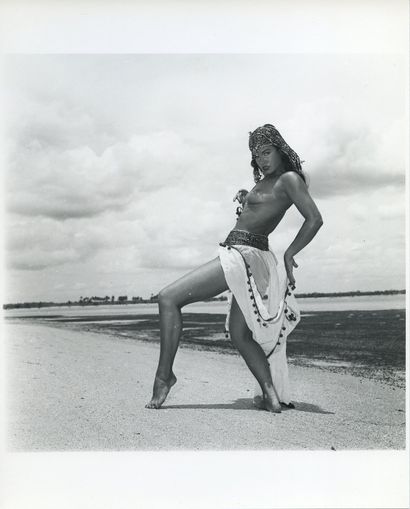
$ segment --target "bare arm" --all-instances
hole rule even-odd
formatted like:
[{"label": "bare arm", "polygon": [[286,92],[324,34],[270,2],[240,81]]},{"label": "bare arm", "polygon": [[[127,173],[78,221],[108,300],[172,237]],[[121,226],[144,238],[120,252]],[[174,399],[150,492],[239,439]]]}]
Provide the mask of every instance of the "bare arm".
[{"label": "bare arm", "polygon": [[284,257],[285,266],[290,283],[294,286],[295,282],[293,274],[293,267],[298,267],[294,260],[294,256],[303,249],[306,245],[310,243],[322,225],[323,221],[320,213],[315,203],[309,193],[306,185],[303,181],[301,177],[294,172],[287,172],[281,178],[285,191],[289,198],[305,219],[303,224],[295,238],[286,251]]}]

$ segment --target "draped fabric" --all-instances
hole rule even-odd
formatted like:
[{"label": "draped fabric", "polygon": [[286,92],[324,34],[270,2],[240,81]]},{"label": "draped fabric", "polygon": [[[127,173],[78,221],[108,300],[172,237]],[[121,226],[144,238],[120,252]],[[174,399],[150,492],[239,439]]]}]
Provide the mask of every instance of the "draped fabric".
[{"label": "draped fabric", "polygon": [[[277,260],[272,250],[264,250],[245,245],[220,245],[219,250],[219,256],[228,286],[239,306],[255,341],[260,344],[268,359],[272,376],[273,383],[280,401],[286,404],[290,404],[290,392],[286,351],[286,345],[287,337],[300,320],[300,314],[295,297],[287,279],[279,276]],[[255,398],[263,396],[260,386],[256,383]],[[229,333],[230,301],[225,330]]]}]

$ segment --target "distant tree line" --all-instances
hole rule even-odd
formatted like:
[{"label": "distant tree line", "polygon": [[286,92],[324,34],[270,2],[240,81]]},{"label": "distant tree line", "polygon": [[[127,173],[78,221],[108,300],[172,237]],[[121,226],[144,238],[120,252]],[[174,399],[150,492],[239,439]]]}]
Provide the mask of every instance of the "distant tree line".
[{"label": "distant tree line", "polygon": [[72,303],[69,301],[66,303],[57,303],[45,301],[41,301],[37,302],[29,302],[4,304],[2,309],[8,309],[29,308],[38,308],[54,306],[65,306]]},{"label": "distant tree line", "polygon": [[97,297],[99,296],[85,297],[81,296],[78,301],[73,301],[69,300],[65,302],[41,301],[17,303],[4,304],[3,309],[34,308],[69,306],[88,306],[111,305],[133,304],[158,302],[158,296],[151,293],[151,296],[148,300],[138,296],[130,299],[125,295],[119,296],[116,300],[114,296]]},{"label": "distant tree line", "polygon": [[387,295],[391,295],[404,294],[407,292],[404,290],[385,290],[381,291],[364,291],[366,292],[358,291],[340,292],[322,293],[318,292],[306,293],[295,294],[296,297],[301,298],[309,298],[332,297],[345,297],[366,296]]},{"label": "distant tree line", "polygon": [[[56,302],[48,301],[28,302],[4,304],[2,309],[37,308],[57,306],[86,306],[134,304],[147,303],[154,303],[158,302],[158,295],[151,294],[150,299],[145,299],[139,296],[128,299],[128,296],[119,296],[116,301],[115,296],[96,297],[98,296],[88,297],[80,297],[79,301]],[[296,297],[301,298],[341,297],[371,296],[376,295],[389,295],[406,294],[405,290],[386,290],[382,291],[359,291],[341,292],[323,293],[317,292],[296,294]],[[206,299],[202,302],[221,301],[227,301],[225,294],[217,297]]]}]

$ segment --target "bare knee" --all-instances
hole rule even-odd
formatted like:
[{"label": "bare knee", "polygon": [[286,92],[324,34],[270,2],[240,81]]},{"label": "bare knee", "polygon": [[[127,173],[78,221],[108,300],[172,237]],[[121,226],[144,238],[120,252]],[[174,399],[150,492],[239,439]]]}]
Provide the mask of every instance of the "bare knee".
[{"label": "bare knee", "polygon": [[158,296],[158,300],[159,306],[163,307],[166,306],[175,305],[174,303],[174,299],[172,293],[168,288],[164,288],[159,292]]},{"label": "bare knee", "polygon": [[237,347],[238,347],[252,340],[252,334],[241,314],[231,312],[229,327],[230,335],[232,343]]},{"label": "bare knee", "polygon": [[180,309],[186,305],[196,301],[199,299],[194,298],[192,291],[189,289],[182,288],[180,285],[173,284],[166,287],[159,292],[158,297],[159,305],[162,307],[177,307]]},{"label": "bare knee", "polygon": [[230,328],[230,334],[231,340],[235,347],[239,347],[243,345],[248,343],[253,340],[252,337],[251,331],[246,327],[245,327],[238,328]]},{"label": "bare knee", "polygon": [[159,306],[162,308],[171,308],[175,307],[180,308],[182,307],[181,299],[179,297],[177,293],[170,288],[166,287],[159,292],[158,297]]}]

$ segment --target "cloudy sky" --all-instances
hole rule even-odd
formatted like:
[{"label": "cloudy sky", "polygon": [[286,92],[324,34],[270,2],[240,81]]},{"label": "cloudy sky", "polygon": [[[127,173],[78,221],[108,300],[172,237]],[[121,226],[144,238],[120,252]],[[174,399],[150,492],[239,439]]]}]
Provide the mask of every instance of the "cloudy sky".
[{"label": "cloudy sky", "polygon": [[[61,55],[9,55],[5,63],[6,140],[7,156],[5,187],[6,207],[6,302],[45,300],[65,301],[87,295],[125,295],[146,297],[189,270],[216,256],[218,246],[235,222],[235,206],[231,199],[239,188],[253,186],[247,132],[266,122],[275,124],[289,144],[299,153],[310,179],[310,191],[322,213],[325,222],[316,239],[296,257],[300,268],[295,272],[299,292],[391,289],[405,287],[404,183],[405,161],[405,75],[407,63],[402,56],[350,54],[178,55]],[[292,210],[269,240],[280,257],[304,221],[296,210]]]}]

